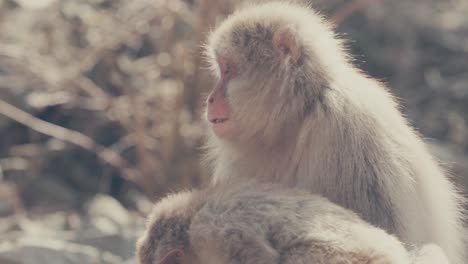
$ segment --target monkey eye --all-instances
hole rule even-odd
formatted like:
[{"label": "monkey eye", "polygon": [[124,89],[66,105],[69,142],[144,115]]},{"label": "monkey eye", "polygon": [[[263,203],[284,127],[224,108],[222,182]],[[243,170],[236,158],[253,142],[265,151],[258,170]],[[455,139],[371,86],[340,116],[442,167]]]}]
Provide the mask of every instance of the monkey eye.
[{"label": "monkey eye", "polygon": [[223,73],[223,75],[228,75],[230,73],[231,69],[231,65],[230,63],[226,63],[224,66]]},{"label": "monkey eye", "polygon": [[223,57],[220,57],[218,61],[221,73],[221,74],[224,78],[228,78],[232,77],[235,73],[236,69],[235,65],[230,61],[227,59]]}]

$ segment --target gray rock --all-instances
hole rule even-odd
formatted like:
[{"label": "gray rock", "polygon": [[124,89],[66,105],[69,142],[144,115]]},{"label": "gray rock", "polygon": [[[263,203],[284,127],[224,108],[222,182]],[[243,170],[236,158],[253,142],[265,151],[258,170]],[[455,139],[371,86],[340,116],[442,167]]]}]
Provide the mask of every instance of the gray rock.
[{"label": "gray rock", "polygon": [[3,217],[8,216],[13,214],[19,209],[22,207],[20,199],[18,194],[14,186],[4,183],[0,183],[0,217]]},{"label": "gray rock", "polygon": [[94,226],[97,229],[103,233],[108,234],[116,233],[124,229],[129,223],[129,216],[128,212],[117,200],[112,197],[106,195],[98,194],[90,201],[87,203],[86,210],[91,222]]},{"label": "gray rock", "polygon": [[34,179],[25,184],[22,197],[27,207],[40,207],[52,209],[52,208],[61,209],[68,209],[77,208],[79,201],[79,195],[76,190],[67,185],[63,182],[56,179],[53,179],[46,176],[41,176]]},{"label": "gray rock", "polygon": [[105,235],[93,234],[80,235],[73,242],[78,244],[89,245],[104,251],[107,251],[124,259],[128,259],[132,258],[135,254],[135,245],[140,233],[134,232],[125,232],[121,234]]},{"label": "gray rock", "polygon": [[79,245],[67,242],[56,240],[46,240],[38,238],[25,238],[14,242],[5,242],[0,244],[0,257],[1,263],[34,264],[94,264],[98,263],[107,264],[114,264],[123,263],[122,259],[108,252],[102,251],[89,246]]}]

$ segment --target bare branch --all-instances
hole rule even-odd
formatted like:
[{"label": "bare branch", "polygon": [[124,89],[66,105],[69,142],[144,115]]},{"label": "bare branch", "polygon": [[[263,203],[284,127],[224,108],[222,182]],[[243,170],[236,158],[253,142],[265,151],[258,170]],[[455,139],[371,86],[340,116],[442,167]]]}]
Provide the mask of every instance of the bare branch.
[{"label": "bare branch", "polygon": [[0,99],[0,114],[1,114],[38,132],[75,145],[94,153],[105,162],[119,170],[126,179],[139,185],[139,182],[135,170],[130,168],[129,163],[117,153],[96,143],[89,137],[79,132],[68,129],[39,119],[24,111]]}]

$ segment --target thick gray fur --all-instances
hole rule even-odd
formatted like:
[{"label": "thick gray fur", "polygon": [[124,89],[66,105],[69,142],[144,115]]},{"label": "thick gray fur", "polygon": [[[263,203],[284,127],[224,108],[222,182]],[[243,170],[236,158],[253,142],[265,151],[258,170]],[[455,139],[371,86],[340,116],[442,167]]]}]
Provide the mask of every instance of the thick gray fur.
[{"label": "thick gray fur", "polygon": [[[332,26],[312,9],[284,1],[275,1],[271,3],[251,5],[240,9],[220,24],[210,35],[206,53],[217,76],[216,56],[227,57],[238,66],[239,74],[227,84],[227,95],[231,108],[232,135],[223,139],[211,134],[207,144],[208,159],[213,168],[213,183],[221,182],[233,176],[242,182],[242,177],[259,179],[303,188],[313,193],[322,195],[335,203],[352,210],[365,220],[395,235],[409,247],[433,243],[439,245],[446,252],[453,264],[464,264],[464,240],[462,199],[442,168],[429,152],[422,138],[411,126],[399,110],[398,104],[382,83],[369,77],[353,66],[341,40],[335,36]],[[292,37],[285,38],[290,49],[278,55],[274,48],[273,42],[278,32],[288,32]]]},{"label": "thick gray fur", "polygon": [[[157,203],[148,221],[147,229],[137,245],[140,264],[275,264],[391,264],[424,264],[420,262],[412,262],[403,245],[393,236],[364,222],[354,213],[330,202],[324,198],[294,189],[286,190],[278,185],[257,183],[250,181],[239,184],[235,183],[223,184],[200,191],[184,192],[172,195]],[[438,260],[438,262],[425,261],[424,263],[447,264],[444,254],[439,247],[425,249],[425,258]],[[176,258],[163,258],[175,249],[183,253]]]}]

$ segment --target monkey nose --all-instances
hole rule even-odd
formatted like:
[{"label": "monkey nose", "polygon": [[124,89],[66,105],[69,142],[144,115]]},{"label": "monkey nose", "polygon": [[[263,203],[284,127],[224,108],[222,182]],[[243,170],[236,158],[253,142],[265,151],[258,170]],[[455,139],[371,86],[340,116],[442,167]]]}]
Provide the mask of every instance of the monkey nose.
[{"label": "monkey nose", "polygon": [[210,104],[214,102],[214,98],[213,97],[209,97],[208,100],[209,105]]}]

